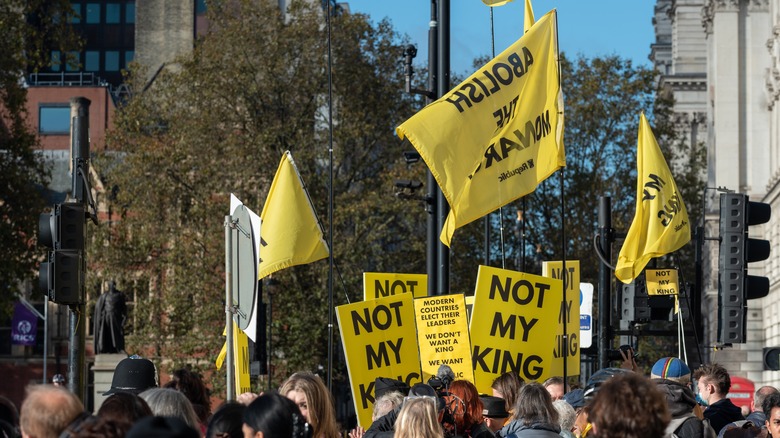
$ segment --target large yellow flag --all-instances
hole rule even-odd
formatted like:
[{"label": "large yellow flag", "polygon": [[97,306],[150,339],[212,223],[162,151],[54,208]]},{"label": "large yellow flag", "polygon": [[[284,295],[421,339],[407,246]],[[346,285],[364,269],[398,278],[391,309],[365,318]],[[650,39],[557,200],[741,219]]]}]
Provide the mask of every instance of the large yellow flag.
[{"label": "large yellow flag", "polygon": [[427,164],[451,207],[441,238],[442,242],[449,245],[455,229],[471,222],[535,190],[538,184],[566,163],[563,142],[563,101],[560,87],[557,40],[556,11],[553,10],[540,19],[524,36],[479,70],[438,100],[429,105],[399,126],[396,131],[400,138],[407,137]]},{"label": "large yellow flag", "polygon": [[677,250],[690,241],[691,235],[688,214],[681,195],[643,112],[640,118],[638,139],[636,213],[619,254],[615,275],[624,283],[630,283],[640,274],[650,259],[664,255]]},{"label": "large yellow flag", "polygon": [[482,0],[484,4],[485,4],[492,7],[502,6],[509,2],[514,1],[512,0]]},{"label": "large yellow flag", "polygon": [[262,278],[287,267],[309,263],[325,258],[329,255],[328,246],[323,237],[323,231],[317,220],[313,206],[289,151],[286,151],[280,163],[261,214],[261,242],[258,278]]},{"label": "large yellow flag", "polygon": [[535,22],[533,10],[531,0],[525,0],[524,23],[524,33],[528,32]]}]

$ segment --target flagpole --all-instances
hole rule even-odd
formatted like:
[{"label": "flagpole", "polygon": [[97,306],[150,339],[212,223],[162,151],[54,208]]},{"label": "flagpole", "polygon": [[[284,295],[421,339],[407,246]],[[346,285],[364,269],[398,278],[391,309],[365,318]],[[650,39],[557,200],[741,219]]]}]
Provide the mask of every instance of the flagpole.
[{"label": "flagpole", "polygon": [[333,281],[334,264],[333,245],[333,196],[334,192],[333,163],[333,119],[332,107],[333,103],[332,94],[332,64],[331,41],[331,23],[332,19],[331,8],[331,0],[327,0],[327,40],[328,62],[328,117],[329,139],[328,151],[329,155],[329,196],[328,209],[329,231],[328,241],[329,251],[328,290],[328,329],[327,352],[328,356],[327,373],[327,387],[332,393],[333,352],[334,310]]},{"label": "flagpole", "polygon": [[[437,96],[441,97],[450,90],[450,0],[439,0],[438,7],[438,39]],[[450,268],[450,252],[448,246],[439,241],[437,245],[438,275],[437,295],[449,294],[450,284],[449,280]],[[437,190],[437,231],[441,231],[450,211],[450,205],[441,190]]]}]

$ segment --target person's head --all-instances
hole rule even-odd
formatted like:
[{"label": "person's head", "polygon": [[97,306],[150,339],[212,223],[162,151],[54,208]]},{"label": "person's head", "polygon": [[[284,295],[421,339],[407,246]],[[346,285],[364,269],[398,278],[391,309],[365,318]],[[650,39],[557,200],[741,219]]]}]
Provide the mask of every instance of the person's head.
[{"label": "person's head", "polygon": [[754,397],[751,403],[751,411],[761,411],[763,404],[764,400],[770,395],[779,393],[778,389],[772,386],[762,386],[755,392]]},{"label": "person's head", "polygon": [[124,359],[118,363],[115,369],[112,380],[112,385],[109,391],[102,394],[106,396],[119,392],[129,392],[138,394],[150,388],[157,387],[157,374],[155,366],[150,360],[134,356]]},{"label": "person's head", "polygon": [[328,438],[339,435],[335,414],[335,410],[331,395],[327,388],[318,376],[309,372],[298,372],[289,377],[279,388],[279,393],[293,400],[306,420],[314,430],[314,436],[324,435]]},{"label": "person's head", "polygon": [[696,370],[693,377],[697,380],[697,385],[700,404],[707,406],[720,400],[726,397],[731,387],[731,382],[729,374],[725,368],[716,363],[701,366]]},{"label": "person's head", "polygon": [[34,385],[28,387],[26,396],[20,411],[20,426],[23,437],[40,438],[57,438],[62,431],[84,412],[84,406],[76,396],[64,388],[51,385]]},{"label": "person's head", "polygon": [[199,421],[190,402],[185,395],[178,391],[168,388],[151,388],[140,394],[140,397],[146,401],[154,416],[171,417],[177,418],[196,430],[200,430]]},{"label": "person's head", "polygon": [[769,433],[769,435],[775,438],[780,438],[780,394],[776,393],[767,396],[762,403],[762,410],[766,417],[765,425]]},{"label": "person's head", "polygon": [[560,400],[567,391],[568,393],[568,388],[564,381],[562,377],[556,376],[555,377],[551,377],[544,381],[543,385],[547,390],[550,394],[553,401]]},{"label": "person's head", "polygon": [[492,395],[501,398],[505,400],[507,410],[511,412],[514,408],[519,393],[524,383],[521,377],[517,373],[509,371],[503,374],[498,377],[492,382],[491,387],[493,391]]},{"label": "person's head", "polygon": [[609,368],[603,368],[594,373],[588,380],[586,386],[583,391],[583,395],[584,403],[586,404],[590,403],[604,383],[616,376],[628,374],[633,374],[633,371],[621,368],[607,367]]},{"label": "person's head", "polygon": [[589,418],[596,436],[600,438],[633,438],[663,436],[671,417],[664,397],[657,387],[656,383],[645,377],[634,373],[629,373],[611,378],[603,384],[590,405]]},{"label": "person's head", "polygon": [[677,358],[669,357],[664,357],[657,361],[652,368],[651,373],[651,378],[656,379],[667,379],[687,386],[690,383],[691,373],[690,369],[684,362]]},{"label": "person's head", "polygon": [[161,416],[146,417],[138,421],[127,433],[126,438],[201,438],[199,430],[190,426],[180,419],[175,417]]},{"label": "person's head", "polygon": [[443,437],[443,430],[438,420],[438,415],[435,397],[419,397],[417,398],[410,398],[405,401],[398,415],[394,429],[395,431],[394,436],[409,438],[422,438]]},{"label": "person's head", "polygon": [[527,426],[536,423],[545,423],[554,425],[558,425],[558,415],[552,404],[551,396],[544,386],[535,382],[524,384],[521,389],[515,405],[514,417]]},{"label": "person's head", "polygon": [[169,388],[177,390],[183,393],[190,401],[201,423],[206,424],[210,415],[210,403],[208,389],[198,374],[187,369],[183,368],[174,371],[171,376],[171,380],[163,386]]},{"label": "person's head", "polygon": [[564,400],[557,400],[553,402],[553,406],[558,414],[558,423],[562,431],[571,431],[574,426],[575,421],[576,417],[576,413],[573,407],[569,403]]},{"label": "person's head", "polygon": [[292,400],[277,393],[264,393],[249,404],[244,411],[242,428],[244,438],[297,438],[302,437],[309,426],[306,422],[296,403]]},{"label": "person's head", "polygon": [[229,402],[224,404],[212,415],[207,427],[206,438],[243,438],[243,414],[247,407],[243,404],[235,402]]},{"label": "person's head", "polygon": [[124,438],[128,431],[129,425],[123,424],[112,420],[108,420],[100,417],[84,414],[79,420],[70,424],[60,436],[60,438],[92,438],[96,437],[107,438]]},{"label": "person's head", "polygon": [[403,394],[396,391],[391,391],[383,394],[376,398],[373,408],[372,421],[374,421],[400,406],[403,402],[404,398]]},{"label": "person's head", "polygon": [[499,397],[491,396],[479,396],[483,404],[483,409],[482,414],[486,425],[494,434],[505,425],[507,419],[510,415],[506,407],[505,401]]},{"label": "person's head", "polygon": [[464,431],[472,429],[474,425],[478,424],[483,422],[482,412],[483,408],[482,402],[479,397],[479,393],[474,384],[466,380],[456,380],[451,383],[448,391],[449,395],[444,395],[445,402],[453,416],[455,428],[459,431]]},{"label": "person's head", "polygon": [[125,392],[119,392],[106,398],[101,405],[97,412],[97,416],[120,423],[125,423],[128,428],[142,418],[153,415],[151,410],[146,401],[134,394]]}]

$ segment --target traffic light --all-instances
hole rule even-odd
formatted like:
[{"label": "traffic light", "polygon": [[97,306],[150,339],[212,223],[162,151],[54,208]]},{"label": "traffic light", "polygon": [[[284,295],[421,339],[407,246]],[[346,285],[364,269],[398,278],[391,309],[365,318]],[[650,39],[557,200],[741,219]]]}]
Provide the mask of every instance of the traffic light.
[{"label": "traffic light", "polygon": [[744,343],[746,339],[746,326],[747,300],[765,297],[769,291],[769,278],[747,275],[748,263],[765,260],[769,257],[770,245],[766,240],[749,238],[749,226],[762,224],[768,222],[771,216],[771,208],[768,204],[750,201],[745,194],[727,193],[720,196],[720,242],[718,264],[718,302],[719,320],[718,341],[725,343]]},{"label": "traffic light", "polygon": [[763,347],[763,370],[780,370],[780,347]]},{"label": "traffic light", "polygon": [[77,304],[81,302],[84,282],[84,263],[83,255],[85,240],[85,209],[82,203],[64,203],[55,205],[52,213],[42,213],[39,219],[39,244],[49,248],[46,261],[41,263],[39,282],[40,288],[53,302],[61,304]]}]

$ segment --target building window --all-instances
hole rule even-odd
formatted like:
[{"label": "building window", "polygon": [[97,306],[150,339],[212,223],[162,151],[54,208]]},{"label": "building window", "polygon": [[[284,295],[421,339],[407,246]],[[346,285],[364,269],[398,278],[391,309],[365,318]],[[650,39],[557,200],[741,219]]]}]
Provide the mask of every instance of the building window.
[{"label": "building window", "polygon": [[105,51],[105,66],[104,71],[119,71],[119,51]]},{"label": "building window", "polygon": [[206,0],[196,0],[196,14],[205,14],[207,9]]},{"label": "building window", "polygon": [[99,24],[100,20],[101,12],[99,3],[86,3],[86,24]]},{"label": "building window", "polygon": [[39,108],[39,133],[44,134],[69,134],[70,126],[70,106],[67,104],[62,104],[60,105],[41,105]]},{"label": "building window", "polygon": [[66,71],[79,71],[80,65],[80,56],[79,52],[73,51],[72,52],[68,52],[68,56],[66,60],[65,59],[66,65]]},{"label": "building window", "polygon": [[125,54],[125,67],[131,63],[133,61],[134,57],[134,51],[126,51]]},{"label": "building window", "polygon": [[81,7],[81,3],[72,3],[71,5],[73,13],[73,15],[70,20],[71,23],[80,23],[82,14]]},{"label": "building window", "polygon": [[50,69],[55,72],[59,72],[61,69],[61,63],[62,63],[60,51],[52,51],[51,53],[50,64]]},{"label": "building window", "polygon": [[128,23],[135,23],[136,9],[135,2],[130,2],[132,3],[127,3],[125,6],[126,10],[125,11],[125,22]]},{"label": "building window", "polygon": [[105,22],[108,24],[116,24],[120,23],[120,15],[121,9],[120,4],[116,3],[107,3],[106,6],[106,18]]},{"label": "building window", "polygon": [[91,72],[100,71],[100,52],[96,51],[86,51],[85,56],[85,71]]}]

